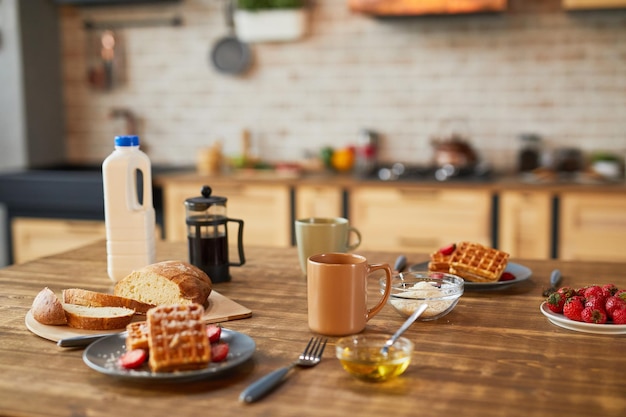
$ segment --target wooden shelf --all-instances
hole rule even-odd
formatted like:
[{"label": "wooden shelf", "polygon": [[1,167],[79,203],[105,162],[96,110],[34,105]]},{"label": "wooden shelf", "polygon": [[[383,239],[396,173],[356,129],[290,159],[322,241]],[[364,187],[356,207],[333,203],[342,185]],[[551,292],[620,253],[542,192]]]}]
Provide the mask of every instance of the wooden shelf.
[{"label": "wooden shelf", "polygon": [[601,9],[626,8],[626,0],[563,0],[562,4],[565,10],[578,10]]},{"label": "wooden shelf", "polygon": [[464,14],[494,12],[500,12],[507,9],[507,0],[348,0],[348,5],[351,10],[356,12],[382,16],[407,16],[447,14]]}]

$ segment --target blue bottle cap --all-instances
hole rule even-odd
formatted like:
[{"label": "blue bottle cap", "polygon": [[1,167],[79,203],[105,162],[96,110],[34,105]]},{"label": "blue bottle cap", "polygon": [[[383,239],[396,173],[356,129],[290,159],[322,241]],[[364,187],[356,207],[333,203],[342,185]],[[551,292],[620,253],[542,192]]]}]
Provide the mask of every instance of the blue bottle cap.
[{"label": "blue bottle cap", "polygon": [[116,136],[115,139],[115,146],[121,146],[125,147],[130,146],[139,146],[139,137],[136,135],[126,135],[122,136]]}]

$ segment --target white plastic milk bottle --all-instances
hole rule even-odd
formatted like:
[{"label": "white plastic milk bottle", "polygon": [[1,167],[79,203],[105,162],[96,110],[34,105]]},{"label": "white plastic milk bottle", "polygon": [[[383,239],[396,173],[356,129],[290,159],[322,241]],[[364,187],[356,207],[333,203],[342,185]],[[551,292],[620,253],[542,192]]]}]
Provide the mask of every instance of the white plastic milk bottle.
[{"label": "white plastic milk bottle", "polygon": [[155,213],[153,205],[151,170],[151,164],[147,155],[139,149],[139,136],[116,136],[115,141],[115,151],[105,159],[102,166],[104,195],[107,248],[107,271],[111,280],[117,282],[135,270],[155,262]]}]

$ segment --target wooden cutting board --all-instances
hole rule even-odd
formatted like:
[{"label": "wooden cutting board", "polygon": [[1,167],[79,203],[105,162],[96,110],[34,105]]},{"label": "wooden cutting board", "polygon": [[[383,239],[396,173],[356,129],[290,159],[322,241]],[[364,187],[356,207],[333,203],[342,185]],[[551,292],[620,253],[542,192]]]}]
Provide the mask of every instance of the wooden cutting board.
[{"label": "wooden cutting board", "polygon": [[[247,318],[252,316],[252,311],[217,292],[213,290],[209,298],[209,302],[204,315],[204,319],[206,323],[217,323]],[[105,331],[101,330],[90,330],[76,329],[65,325],[61,326],[54,326],[41,324],[34,319],[30,310],[29,310],[25,318],[26,327],[33,333],[43,338],[56,342],[61,339],[85,335],[100,334],[110,334],[119,333],[126,330],[121,329]],[[136,321],[140,321],[144,320],[144,316],[136,316]]]}]

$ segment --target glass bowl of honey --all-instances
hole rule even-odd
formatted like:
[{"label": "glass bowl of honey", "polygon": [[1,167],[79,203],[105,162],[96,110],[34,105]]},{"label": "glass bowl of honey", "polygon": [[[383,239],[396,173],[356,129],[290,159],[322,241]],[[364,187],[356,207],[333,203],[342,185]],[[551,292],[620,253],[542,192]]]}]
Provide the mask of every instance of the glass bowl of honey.
[{"label": "glass bowl of honey", "polygon": [[382,382],[396,377],[402,374],[409,366],[414,345],[408,338],[400,337],[385,353],[381,350],[390,336],[369,334],[360,334],[341,338],[336,342],[336,355],[345,371],[358,379],[370,382]]}]

